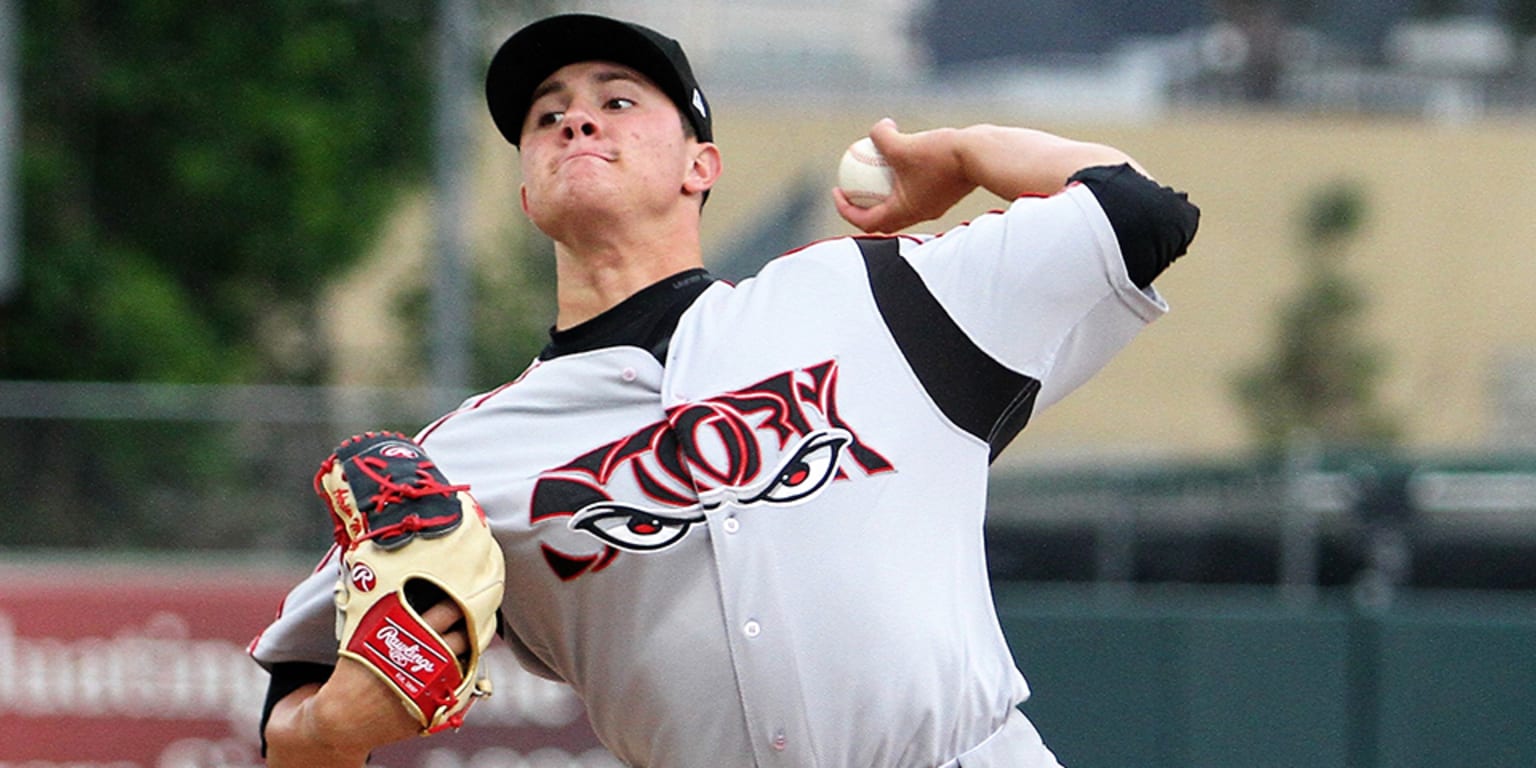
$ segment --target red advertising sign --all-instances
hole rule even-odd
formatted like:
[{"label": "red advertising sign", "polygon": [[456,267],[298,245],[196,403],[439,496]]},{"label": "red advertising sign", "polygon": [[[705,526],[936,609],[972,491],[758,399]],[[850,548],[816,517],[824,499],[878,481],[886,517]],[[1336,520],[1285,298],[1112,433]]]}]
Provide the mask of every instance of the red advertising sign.
[{"label": "red advertising sign", "polygon": [[[247,656],[246,645],[270,620],[280,600],[299,575],[279,569],[197,566],[134,567],[31,562],[0,564],[0,768],[249,768],[262,765],[256,729],[268,675]],[[392,745],[377,752],[371,765],[387,768],[489,768],[497,766],[617,768],[619,764],[599,746],[574,695],[567,687],[527,675],[503,646],[495,645],[486,660],[496,694],[474,705],[462,730]]]}]

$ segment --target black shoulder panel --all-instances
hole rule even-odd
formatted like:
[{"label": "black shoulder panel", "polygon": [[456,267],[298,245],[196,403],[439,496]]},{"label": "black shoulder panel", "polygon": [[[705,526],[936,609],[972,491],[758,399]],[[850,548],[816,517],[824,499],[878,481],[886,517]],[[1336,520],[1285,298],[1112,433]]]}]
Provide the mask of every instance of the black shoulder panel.
[{"label": "black shoulder panel", "polygon": [[913,267],[899,254],[899,242],[891,238],[858,238],[876,304],[886,325],[923,388],[944,415],[963,430],[989,443],[991,460],[1021,431],[1028,422],[1040,382],[1009,369],[987,355],[964,333],[928,289]]}]

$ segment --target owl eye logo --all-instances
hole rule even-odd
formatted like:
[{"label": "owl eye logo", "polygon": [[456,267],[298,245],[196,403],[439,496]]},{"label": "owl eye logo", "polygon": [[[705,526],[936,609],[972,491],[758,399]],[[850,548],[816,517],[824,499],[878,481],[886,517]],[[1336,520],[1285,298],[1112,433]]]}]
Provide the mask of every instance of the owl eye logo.
[{"label": "owl eye logo", "polygon": [[[617,549],[633,552],[655,552],[675,545],[688,535],[693,526],[705,521],[705,516],[698,506],[686,511],[665,512],[633,506],[609,500],[603,500],[586,505],[572,516],[568,524],[571,529],[585,532]],[[814,432],[806,436],[797,449],[782,460],[758,491],[738,495],[740,505],[792,505],[813,497],[835,477],[842,449],[851,442],[851,435],[844,430],[833,429]],[[718,504],[703,504],[703,508],[712,508]]]},{"label": "owl eye logo", "polygon": [[848,432],[840,429],[817,430],[807,435],[797,450],[780,463],[761,490],[740,502],[744,505],[762,503],[781,505],[794,504],[811,498],[835,477],[841,452],[853,439]]},{"label": "owl eye logo", "polygon": [[569,522],[570,529],[583,531],[618,549],[634,552],[651,552],[667,548],[682,540],[694,525],[704,521],[704,514],[673,515],[612,502],[605,501],[591,504],[574,514]]}]

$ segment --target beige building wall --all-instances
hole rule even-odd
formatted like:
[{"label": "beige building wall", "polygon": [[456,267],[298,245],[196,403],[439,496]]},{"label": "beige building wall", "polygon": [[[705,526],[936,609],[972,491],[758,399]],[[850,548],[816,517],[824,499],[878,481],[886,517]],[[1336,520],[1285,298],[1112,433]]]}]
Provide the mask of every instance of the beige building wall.
[{"label": "beige building wall", "polygon": [[[1188,191],[1204,212],[1200,232],[1191,253],[1157,283],[1174,309],[1097,377],[1027,428],[1003,459],[1004,463],[1042,463],[1089,458],[1221,458],[1246,451],[1251,443],[1231,389],[1233,377],[1268,353],[1277,309],[1289,300],[1298,279],[1302,206],[1319,188],[1338,180],[1352,181],[1365,193],[1366,220],[1348,256],[1347,269],[1369,288],[1366,335],[1384,346],[1391,359],[1382,395],[1401,416],[1410,449],[1429,452],[1481,451],[1509,446],[1499,437],[1513,431],[1499,411],[1499,381],[1518,361],[1536,358],[1536,121],[1489,122],[1458,127],[1389,119],[1252,115],[1181,114],[1150,124],[1035,124],[1042,128],[1117,145],[1142,161],[1155,176]],[[914,104],[886,110],[853,106],[717,103],[717,137],[726,157],[726,173],[706,209],[705,253],[722,253],[802,172],[821,173],[829,190],[842,148],[886,113],[908,130],[981,121],[1023,123],[1029,119],[992,110]],[[524,225],[516,203],[515,151],[490,134],[487,120],[475,219],[483,259],[498,261]],[[997,204],[975,195],[940,225],[951,225]],[[829,201],[819,231],[832,236],[853,231],[833,214]],[[425,239],[394,233],[394,259]],[[352,357],[365,361],[369,352],[353,345]]]}]

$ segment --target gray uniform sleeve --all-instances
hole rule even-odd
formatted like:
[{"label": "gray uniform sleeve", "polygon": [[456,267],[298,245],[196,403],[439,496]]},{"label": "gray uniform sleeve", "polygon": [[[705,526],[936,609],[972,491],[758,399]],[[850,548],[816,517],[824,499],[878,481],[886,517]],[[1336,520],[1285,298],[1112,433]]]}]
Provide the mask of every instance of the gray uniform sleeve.
[{"label": "gray uniform sleeve", "polygon": [[254,660],[271,674],[259,721],[263,756],[265,752],[265,728],[276,703],[302,686],[327,680],[335,666],[337,655],[335,628],[334,588],[336,583],[337,551],[333,549],[311,575],[302,581],[285,597],[277,617],[250,645],[249,651]]},{"label": "gray uniform sleeve", "polygon": [[337,552],[333,549],[313,572],[290,591],[284,600],[277,616],[250,645],[250,653],[257,662],[270,671],[277,663],[294,662],[334,665],[337,655],[334,592],[337,579]]}]

